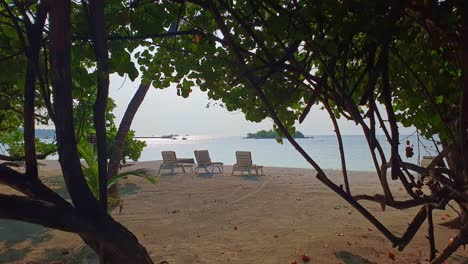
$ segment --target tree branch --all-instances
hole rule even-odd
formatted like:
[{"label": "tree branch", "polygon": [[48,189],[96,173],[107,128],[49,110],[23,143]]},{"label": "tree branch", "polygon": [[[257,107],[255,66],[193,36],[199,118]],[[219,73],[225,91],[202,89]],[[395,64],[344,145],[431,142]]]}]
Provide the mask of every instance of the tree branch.
[{"label": "tree branch", "polygon": [[107,212],[107,155],[106,122],[106,112],[109,89],[109,51],[107,38],[107,34],[104,9],[105,5],[104,0],[90,0],[88,21],[92,38],[93,46],[97,64],[97,94],[94,106],[94,124],[96,132],[97,140],[98,170],[99,180],[99,201],[105,212]]},{"label": "tree branch", "polygon": [[463,228],[455,237],[451,239],[451,241],[447,247],[440,253],[440,255],[435,258],[431,263],[432,264],[441,264],[453,254],[459,247],[463,245],[468,244],[468,227],[465,223],[465,225]]},{"label": "tree branch", "polygon": [[402,201],[396,201],[394,200],[390,202],[385,198],[387,197],[377,194],[373,196],[369,195],[356,195],[352,197],[357,201],[361,200],[365,200],[374,202],[378,203],[382,205],[382,208],[385,208],[385,206],[389,206],[396,209],[402,210],[422,205],[426,203],[431,202],[431,200],[425,199],[419,198],[421,199],[414,199]]},{"label": "tree branch", "polygon": [[39,200],[35,200],[30,198],[21,196],[0,194],[0,218],[5,219],[16,220],[41,225],[47,227],[80,234],[85,233],[92,233],[96,232],[95,226],[91,224],[79,214],[71,207],[63,207],[47,202]]},{"label": "tree branch", "polygon": [[279,118],[275,110],[264,93],[259,85],[257,80],[246,68],[245,62],[241,52],[234,42],[230,34],[229,30],[226,26],[219,12],[212,2],[208,2],[208,6],[211,12],[214,16],[220,30],[225,38],[229,48],[233,51],[239,63],[241,74],[245,74],[246,77],[259,97],[265,105],[275,123],[288,140],[296,149],[318,172],[315,177],[343,198],[357,210],[392,242],[398,241],[398,239],[381,223],[368,211],[358,203],[349,195],[343,190],[327,178],[325,173],[321,168],[304,150],[294,139]]},{"label": "tree branch", "polygon": [[16,171],[4,165],[0,164],[0,183],[8,186],[32,198],[37,199],[43,200],[48,202],[53,203],[62,207],[72,207],[70,203],[69,203],[59,195],[42,183],[39,179],[35,179],[27,177],[23,174]]},{"label": "tree branch", "polygon": [[[11,156],[0,154],[0,160],[9,161],[24,161],[26,157],[22,156]],[[52,154],[58,152],[55,150],[50,150],[44,153],[37,154],[37,159],[42,160],[46,159],[48,156]]]},{"label": "tree branch", "polygon": [[72,89],[71,66],[71,34],[70,30],[71,16],[71,1],[51,0],[49,13],[50,15],[49,24],[51,29],[49,34],[50,42],[50,51],[51,81],[54,94],[54,111],[56,115],[55,123],[59,157],[64,179],[71,198],[76,208],[80,211],[96,218],[106,213],[101,208],[91,192],[85,180],[82,169],[76,145],[75,138],[73,115],[73,102]]},{"label": "tree branch", "polygon": [[[114,40],[120,40],[124,41],[131,40],[143,40],[148,39],[163,38],[176,36],[189,35],[194,35],[196,34],[204,36],[206,35],[203,31],[196,29],[192,29],[190,30],[178,31],[162,33],[145,34],[131,35],[127,36],[119,35],[110,35],[106,38],[111,41]],[[91,36],[76,35],[72,38],[76,40],[80,40],[91,41]]]},{"label": "tree branch", "polygon": [[130,102],[126,110],[118,129],[117,134],[112,147],[112,151],[110,160],[109,165],[108,177],[110,178],[117,175],[121,159],[122,159],[123,149],[129,131],[134,117],[137,111],[144,99],[151,85],[151,81],[147,83],[141,83],[138,88]]},{"label": "tree branch", "polygon": [[436,250],[434,238],[434,230],[432,213],[432,209],[430,205],[426,205],[427,214],[428,222],[428,234],[427,239],[429,240],[430,248],[430,259],[431,261],[435,259],[436,255]]}]

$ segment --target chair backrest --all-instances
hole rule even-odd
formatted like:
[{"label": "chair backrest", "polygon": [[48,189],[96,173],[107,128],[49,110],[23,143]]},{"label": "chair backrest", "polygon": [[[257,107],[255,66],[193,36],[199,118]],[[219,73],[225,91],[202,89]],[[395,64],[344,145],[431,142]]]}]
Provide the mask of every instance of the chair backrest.
[{"label": "chair backrest", "polygon": [[162,150],[161,155],[162,153],[163,163],[168,164],[173,164],[177,162],[177,160],[176,155],[174,151],[163,151]]},{"label": "chair backrest", "polygon": [[194,152],[197,163],[202,165],[206,164],[210,164],[211,162],[211,161],[208,150],[195,150]]},{"label": "chair backrest", "polygon": [[251,152],[247,151],[236,151],[236,155],[237,165],[239,169],[248,169],[252,164]]}]

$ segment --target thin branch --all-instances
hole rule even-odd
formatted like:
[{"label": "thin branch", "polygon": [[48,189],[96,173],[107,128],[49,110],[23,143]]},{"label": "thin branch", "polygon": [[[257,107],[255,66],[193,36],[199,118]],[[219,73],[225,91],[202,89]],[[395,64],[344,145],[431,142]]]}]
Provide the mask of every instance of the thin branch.
[{"label": "thin branch", "polygon": [[451,241],[448,246],[444,249],[442,251],[431,263],[432,264],[441,264],[453,254],[459,247],[468,243],[468,227],[466,224],[461,231],[453,238],[452,237]]},{"label": "thin branch", "polygon": [[403,235],[398,241],[398,242],[393,245],[394,247],[398,247],[398,250],[401,251],[407,246],[419,229],[425,220],[427,216],[426,206],[423,206],[419,211],[412,221],[409,225],[406,231]]},{"label": "thin branch", "polygon": [[208,5],[210,10],[214,16],[216,21],[228,44],[230,49],[233,51],[240,64],[241,71],[247,78],[259,97],[266,106],[272,118],[275,122],[281,132],[285,135],[288,140],[296,149],[318,172],[315,177],[343,198],[357,210],[392,242],[396,242],[399,240],[394,235],[367,210],[354,200],[342,189],[327,178],[326,175],[319,165],[314,161],[294,139],[279,118],[275,110],[267,98],[260,86],[257,80],[247,69],[242,54],[234,42],[222,18],[212,2],[209,2]]},{"label": "thin branch", "polygon": [[436,256],[436,250],[434,238],[434,229],[432,213],[432,209],[430,205],[426,205],[427,214],[428,222],[428,234],[427,239],[429,240],[430,248],[430,261],[434,260]]},{"label": "thin branch", "polygon": [[397,209],[402,210],[415,207],[420,206],[429,202],[431,200],[427,199],[420,198],[416,200],[414,199],[402,201],[388,201],[385,196],[379,195],[377,194],[373,196],[367,195],[356,195],[352,198],[358,201],[361,200],[365,200],[378,203],[381,204],[381,205],[383,209],[387,206]]},{"label": "thin branch", "polygon": [[[189,35],[194,35],[196,34],[204,36],[206,35],[203,31],[196,29],[190,29],[192,30],[179,31],[160,33],[146,34],[130,35],[126,36],[120,35],[109,35],[107,39],[110,40],[120,40],[124,41],[131,40],[143,40],[150,39],[163,38],[176,36]],[[73,37],[74,40],[80,40],[91,41],[91,36],[75,35]]]},{"label": "thin branch", "polygon": [[343,178],[345,186],[346,192],[350,195],[352,194],[351,193],[349,185],[348,177],[346,165],[346,160],[344,151],[344,147],[342,139],[342,137],[338,123],[335,117],[333,112],[330,107],[327,101],[328,100],[323,100],[323,103],[332,121],[337,139],[338,140],[341,162]]}]

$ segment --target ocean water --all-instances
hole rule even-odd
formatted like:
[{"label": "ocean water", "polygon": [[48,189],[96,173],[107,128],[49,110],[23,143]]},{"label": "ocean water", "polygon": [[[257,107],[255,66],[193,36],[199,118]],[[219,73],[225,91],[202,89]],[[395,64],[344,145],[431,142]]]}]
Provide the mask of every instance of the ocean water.
[{"label": "ocean water", "polygon": [[[235,164],[235,151],[251,151],[253,162],[259,165],[282,167],[305,168],[312,168],[293,146],[286,139],[282,145],[278,143],[273,139],[245,139],[241,137],[219,137],[197,136],[186,136],[187,140],[182,140],[180,136],[175,140],[171,139],[151,138],[139,139],[147,142],[147,147],[143,150],[140,161],[161,160],[161,151],[171,150],[176,152],[177,158],[194,158],[194,150],[209,150],[212,161],[219,161],[228,164]],[[331,135],[324,136],[315,136],[311,138],[297,139],[297,141],[314,160],[324,169],[341,169],[341,164],[337,140],[335,136]],[[353,136],[343,136],[343,141],[346,157],[346,162],[348,170],[371,171],[375,170],[365,137],[357,135]],[[431,149],[425,149],[421,144],[419,153],[417,136],[401,136],[399,151],[404,161],[418,163],[418,153],[422,157],[436,154],[435,148],[431,141],[421,140],[424,145]],[[405,158],[406,137],[414,146],[414,151],[415,155],[411,158]],[[378,136],[378,139],[381,143],[388,160],[390,156],[390,147],[386,140],[385,136]]]}]

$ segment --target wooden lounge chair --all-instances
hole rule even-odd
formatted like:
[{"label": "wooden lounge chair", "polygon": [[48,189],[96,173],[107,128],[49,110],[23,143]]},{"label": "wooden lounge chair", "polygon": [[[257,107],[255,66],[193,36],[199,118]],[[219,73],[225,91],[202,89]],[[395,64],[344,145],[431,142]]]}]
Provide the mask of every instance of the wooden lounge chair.
[{"label": "wooden lounge chair", "polygon": [[[219,169],[219,173],[223,173],[223,163],[221,162],[212,162],[210,157],[209,154],[208,150],[195,150],[194,152],[197,163],[196,167],[195,168],[195,173],[198,173],[199,169],[204,169],[206,173],[213,173],[215,168]],[[211,171],[207,170],[211,167]]]},{"label": "wooden lounge chair", "polygon": [[174,151],[163,151],[161,152],[163,160],[163,161],[159,168],[158,173],[159,174],[161,170],[170,169],[172,174],[174,172],[176,168],[182,168],[183,173],[185,173],[185,168],[184,163],[181,162],[177,160],[176,155]]},{"label": "wooden lounge chair", "polygon": [[[263,166],[259,166],[252,163],[251,152],[247,151],[236,151],[236,158],[237,162],[233,167],[232,175],[234,175],[235,170],[236,171],[240,171],[242,176],[244,171],[248,171],[248,176],[250,176],[252,170],[255,170],[257,176],[258,175],[263,175]],[[258,173],[259,169],[261,172],[261,174]]]}]

